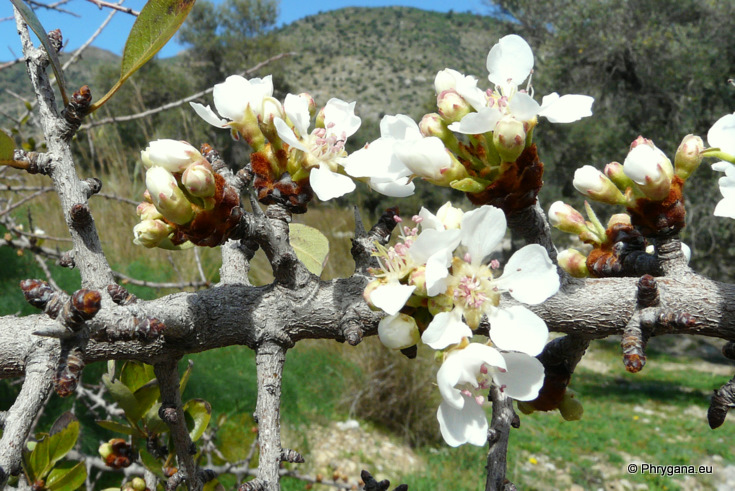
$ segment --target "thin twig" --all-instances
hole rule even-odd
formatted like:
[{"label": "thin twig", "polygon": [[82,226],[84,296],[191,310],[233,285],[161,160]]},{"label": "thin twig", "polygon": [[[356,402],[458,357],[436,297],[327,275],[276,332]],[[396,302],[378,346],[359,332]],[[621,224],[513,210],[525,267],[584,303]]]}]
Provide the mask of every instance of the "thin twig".
[{"label": "thin twig", "polygon": [[122,1],[118,2],[118,4],[111,3],[101,0],[87,0],[102,9],[103,7],[113,9],[114,11],[118,11],[133,15],[137,17],[140,13],[139,11],[136,11],[131,8],[121,6]]},{"label": "thin twig", "polygon": [[45,188],[25,197],[19,201],[9,206],[0,212],[0,217],[5,215],[16,209],[21,206],[27,202],[32,200],[41,195],[54,189],[52,188]]},{"label": "thin twig", "polygon": [[45,275],[50,286],[57,290],[61,290],[54,280],[48,266],[42,257],[38,254],[34,254],[34,258],[39,266],[43,271]]},{"label": "thin twig", "polygon": [[[62,67],[62,70],[65,70],[80,57],[83,51],[97,38],[112,19],[116,12],[116,10],[112,10],[104,21],[100,25],[98,28],[86,42],[76,50],[74,52],[70,58],[66,61]],[[120,4],[125,0],[119,0],[118,4]]]},{"label": "thin twig", "polygon": [[[128,121],[139,119],[173,108],[177,107],[197,99],[207,94],[212,92],[214,88],[210,88],[174,102],[169,103],[162,106],[139,113],[130,115],[105,118],[82,125],[79,129],[79,131],[102,125]],[[243,72],[238,73],[242,76],[248,75],[271,63],[296,53],[288,52],[277,55],[266,60]]]}]

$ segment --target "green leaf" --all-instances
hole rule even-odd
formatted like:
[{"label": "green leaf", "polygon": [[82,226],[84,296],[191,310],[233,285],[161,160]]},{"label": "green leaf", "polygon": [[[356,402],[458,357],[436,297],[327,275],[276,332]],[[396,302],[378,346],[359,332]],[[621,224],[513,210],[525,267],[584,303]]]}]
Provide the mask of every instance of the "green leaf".
[{"label": "green leaf", "polygon": [[129,388],[133,393],[141,387],[150,381],[153,378],[149,378],[143,363],[136,361],[127,361],[123,366],[120,375],[119,380]]},{"label": "green leaf", "polygon": [[135,430],[128,425],[113,421],[107,420],[97,420],[96,423],[100,426],[106,429],[114,432],[123,434],[130,435],[134,434]]},{"label": "green leaf", "polygon": [[169,429],[167,424],[161,420],[162,419],[158,416],[158,412],[161,406],[160,402],[153,405],[145,415],[143,420],[146,431],[150,434],[161,434],[167,432]]},{"label": "green leaf", "polygon": [[27,470],[28,474],[34,478],[34,481],[43,478],[50,469],[49,462],[49,438],[45,437],[37,443],[31,452],[28,461],[29,468]]},{"label": "green leaf", "polygon": [[154,457],[145,449],[139,449],[139,455],[144,466],[146,468],[160,478],[165,478],[166,476],[164,475],[161,462]]},{"label": "green leaf", "polygon": [[66,94],[66,87],[63,74],[56,50],[51,45],[48,39],[47,32],[43,27],[32,9],[25,4],[22,0],[10,0],[22,16],[24,20],[39,39],[47,53],[54,72],[64,105],[68,104],[68,98]]},{"label": "green leaf", "polygon": [[189,359],[188,361],[187,368],[182,376],[180,380],[179,388],[180,394],[183,394],[192,372],[194,364],[193,360]]},{"label": "green leaf", "polygon": [[225,489],[223,485],[217,480],[219,479],[214,479],[204,484],[206,485],[203,486],[203,491],[225,491]]},{"label": "green leaf", "polygon": [[68,461],[61,463],[54,468],[49,475],[46,481],[46,488],[51,491],[70,491],[75,490],[82,486],[85,482],[87,477],[87,472],[86,467],[83,462],[76,462]]},{"label": "green leaf", "polygon": [[120,78],[108,93],[90,107],[90,112],[99,108],[116,92],[129,77],[156,54],[163,47],[179,28],[188,15],[194,4],[194,0],[149,0],[141,11],[129,34],[123,54]]},{"label": "green leaf", "polygon": [[211,406],[207,401],[200,399],[193,399],[184,404],[184,412],[192,418],[194,424],[189,434],[193,442],[197,441],[202,435],[206,429],[210,420],[212,410]]},{"label": "green leaf", "polygon": [[152,381],[143,386],[136,391],[134,395],[138,402],[138,410],[133,414],[128,415],[132,420],[137,422],[144,416],[160,397],[160,389],[157,380],[152,380]]},{"label": "green leaf", "polygon": [[15,143],[13,139],[4,132],[0,130],[0,163],[6,163],[14,160],[14,155]]},{"label": "green leaf", "polygon": [[51,468],[73,448],[79,436],[80,428],[79,422],[71,412],[66,412],[59,417],[53,425],[48,439],[49,443],[49,457]]},{"label": "green leaf", "polygon": [[111,396],[115,401],[125,412],[128,417],[132,414],[136,414],[139,409],[139,404],[133,392],[124,384],[118,380],[111,380],[105,373],[102,377],[103,382],[106,386]]},{"label": "green leaf", "polygon": [[473,177],[468,177],[464,179],[452,181],[450,184],[451,188],[464,192],[473,193],[477,193],[485,190],[492,182],[482,179]]},{"label": "green leaf", "polygon": [[329,253],[329,241],[319,230],[302,224],[290,223],[289,228],[290,242],[298,258],[306,267],[310,272],[318,276],[321,275]]}]

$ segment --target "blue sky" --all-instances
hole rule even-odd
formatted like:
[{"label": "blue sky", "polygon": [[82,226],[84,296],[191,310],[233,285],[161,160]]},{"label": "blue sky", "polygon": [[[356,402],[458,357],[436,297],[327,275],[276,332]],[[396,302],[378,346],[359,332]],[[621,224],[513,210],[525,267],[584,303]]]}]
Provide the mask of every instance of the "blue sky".
[{"label": "blue sky", "polygon": [[[482,0],[461,0],[450,2],[443,0],[331,0],[319,1],[297,0],[281,0],[280,5],[279,26],[318,12],[353,6],[371,7],[399,5],[445,12],[452,9],[458,12],[471,11],[477,13],[485,13],[489,10]],[[72,0],[62,7],[81,16],[76,17],[38,9],[37,14],[45,29],[50,30],[60,28],[64,37],[67,52],[75,49],[85,42],[95,31],[109,13],[108,9],[101,10],[87,0]],[[134,17],[120,12],[116,14],[110,24],[92,44],[121,55],[126,37],[134,21]],[[22,55],[14,20],[4,20],[0,25],[0,62],[16,58]],[[161,52],[161,56],[174,56],[182,47],[173,40]],[[0,20],[13,15],[10,2],[5,0],[0,7]],[[123,5],[139,11],[145,4],[145,0],[126,0]]]}]

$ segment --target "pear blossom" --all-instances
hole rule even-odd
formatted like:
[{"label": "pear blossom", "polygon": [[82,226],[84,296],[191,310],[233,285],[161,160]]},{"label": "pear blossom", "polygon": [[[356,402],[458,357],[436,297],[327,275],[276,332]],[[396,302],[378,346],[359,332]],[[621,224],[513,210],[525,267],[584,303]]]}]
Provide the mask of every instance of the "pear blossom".
[{"label": "pear blossom", "polygon": [[303,168],[309,170],[309,183],[320,200],[324,201],[344,195],[355,189],[355,183],[348,177],[337,172],[347,154],[344,148],[346,139],[357,131],[361,122],[360,118],[354,114],[355,102],[348,103],[336,98],[330,99],[324,108],[324,128],[315,128],[310,134],[308,130],[310,118],[308,101],[302,97],[288,94],[283,104],[284,110],[292,125],[291,127],[284,119],[277,117],[273,119],[278,136],[291,147],[304,153]]},{"label": "pear blossom", "polygon": [[176,179],[173,174],[164,168],[159,166],[153,166],[146,171],[146,187],[150,195],[152,201],[158,211],[167,219],[172,222],[180,225],[184,225],[191,221],[194,216],[194,212],[190,203],[183,192],[179,187]]},{"label": "pear blossom", "polygon": [[160,139],[150,142],[146,150],[141,151],[141,159],[145,167],[160,166],[172,173],[183,172],[186,168],[195,163],[202,163],[207,161],[197,149],[187,142],[168,139]]},{"label": "pear blossom", "polygon": [[471,343],[462,348],[449,351],[437,374],[437,384],[443,400],[438,409],[437,416],[443,438],[451,446],[455,447],[467,443],[479,446],[486,444],[488,426],[486,414],[482,408],[485,399],[479,392],[486,393],[492,384],[498,386],[510,397],[526,401],[536,398],[544,380],[544,367],[536,358],[523,353],[502,353],[493,347],[477,343]]},{"label": "pear blossom", "polygon": [[398,242],[395,246],[388,248],[376,243],[377,252],[374,254],[380,266],[380,270],[373,272],[379,283],[369,294],[369,300],[374,306],[379,308],[391,316],[396,315],[405,304],[416,289],[416,285],[408,285],[401,282],[407,279],[417,265],[408,253],[413,244],[417,230],[406,227]]},{"label": "pear blossom", "polygon": [[633,144],[623,164],[623,169],[626,176],[633,180],[648,198],[655,201],[663,200],[668,196],[674,172],[672,164],[662,151],[649,140],[639,137]]},{"label": "pear blossom", "polygon": [[[437,258],[433,276],[438,287],[434,293],[452,296],[454,303],[453,310],[436,314],[422,336],[422,341],[437,350],[461,342],[462,338],[471,336],[473,329],[477,328],[482,315],[486,315],[491,324],[490,335],[497,348],[523,352],[533,355],[539,354],[549,336],[545,322],[523,306],[500,308],[500,293],[507,292],[521,303],[538,304],[557,292],[559,287],[559,278],[555,268],[544,248],[537,244],[530,244],[516,251],[505,266],[503,274],[498,276],[494,271],[500,265],[495,261],[485,265],[484,259],[490,255],[504,237],[506,229],[504,212],[494,207],[486,205],[464,214],[459,234],[448,234],[453,231],[424,230],[416,239],[409,253],[418,263],[422,259]],[[451,275],[441,261],[447,253],[451,254],[460,243],[466,250],[464,257],[451,258]],[[429,276],[429,266],[427,262],[426,288],[431,292],[433,285]]]},{"label": "pear blossom", "polygon": [[263,114],[263,103],[268,98],[272,98],[273,90],[272,75],[261,78],[255,78],[248,80],[238,75],[228,76],[225,82],[214,85],[213,96],[215,106],[222,118],[215,113],[208,104],[205,108],[202,104],[190,102],[191,106],[200,117],[209,124],[221,128],[225,128],[229,126],[236,128],[247,123],[247,109],[249,108],[253,115],[257,117]]},{"label": "pear blossom", "polygon": [[380,321],[378,327],[378,336],[383,345],[391,349],[400,350],[416,345],[420,339],[420,334],[415,320],[407,314],[399,314],[387,316]]},{"label": "pear blossom", "polygon": [[488,80],[495,85],[495,91],[488,91],[487,103],[479,107],[468,100],[475,108],[477,112],[469,114],[457,122],[452,123],[449,127],[452,131],[465,134],[478,134],[494,131],[496,125],[504,115],[509,115],[522,122],[530,121],[539,116],[543,116],[553,123],[570,123],[592,115],[591,108],[594,101],[592,97],[584,95],[560,95],[554,92],[543,97],[540,105],[525,89],[519,89],[520,85],[530,77],[534,63],[533,53],[527,42],[519,36],[513,34],[502,37],[489,51],[487,59]]},{"label": "pear blossom", "polygon": [[573,186],[584,195],[599,201],[611,204],[624,204],[626,201],[624,196],[615,184],[611,181],[609,177],[592,166],[586,165],[575,171],[573,182]]}]

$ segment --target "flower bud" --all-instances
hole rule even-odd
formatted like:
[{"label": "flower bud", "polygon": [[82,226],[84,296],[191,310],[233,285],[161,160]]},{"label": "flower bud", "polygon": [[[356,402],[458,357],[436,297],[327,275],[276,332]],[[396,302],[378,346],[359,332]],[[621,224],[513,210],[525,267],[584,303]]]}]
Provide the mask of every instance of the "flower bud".
[{"label": "flower bud", "polygon": [[634,187],[634,182],[629,177],[625,175],[623,165],[617,162],[611,162],[605,166],[603,173],[621,190],[625,190],[630,187]]},{"label": "flower bud", "polygon": [[448,136],[453,136],[453,133],[448,130],[440,115],[436,113],[429,113],[424,116],[419,123],[419,128],[422,135],[426,137],[433,136],[437,137],[443,140]]},{"label": "flower bud", "polygon": [[182,190],[178,186],[176,179],[171,173],[162,167],[158,166],[154,166],[149,169],[146,174],[146,186],[149,192],[154,205],[165,218],[174,223],[181,225],[188,223],[193,218],[194,214],[190,203],[185,196]]},{"label": "flower bud", "polygon": [[702,153],[704,149],[704,144],[702,139],[698,136],[690,134],[683,139],[675,155],[675,163],[676,175],[685,181],[698,167],[702,160]]},{"label": "flower bud", "polygon": [[669,159],[656,147],[650,141],[639,137],[631,146],[631,150],[625,160],[623,167],[625,174],[635,182],[640,190],[651,200],[659,202],[668,196],[673,175],[673,168]]},{"label": "flower bud", "polygon": [[447,187],[451,181],[468,177],[466,169],[451,153],[447,152],[441,140],[435,137],[429,137],[421,139],[409,141],[395,148],[395,154],[414,175],[424,178],[435,184]]},{"label": "flower bud", "polygon": [[437,98],[437,105],[440,115],[446,120],[451,122],[460,121],[463,117],[472,112],[472,108],[468,102],[454,89],[449,89],[440,93]]},{"label": "flower bud", "polygon": [[607,224],[608,229],[618,224],[629,225],[631,224],[631,216],[626,213],[622,213],[618,214],[615,214],[610,217]]},{"label": "flower bud", "polygon": [[587,257],[580,252],[574,249],[569,249],[562,251],[558,254],[557,259],[559,266],[572,276],[579,278],[589,277],[589,272],[586,263]]},{"label": "flower bud", "polygon": [[145,480],[139,477],[134,477],[130,483],[133,490],[138,491],[143,491],[146,489],[146,485]]},{"label": "flower bud", "polygon": [[616,185],[604,174],[595,168],[589,165],[585,165],[575,171],[573,182],[573,186],[581,193],[595,200],[611,204],[625,204],[625,198]]},{"label": "flower bud", "polygon": [[525,148],[526,138],[526,133],[523,122],[516,119],[512,116],[504,116],[496,125],[493,134],[493,144],[504,162],[514,162],[521,154]]},{"label": "flower bud", "polygon": [[415,320],[408,315],[399,313],[395,315],[391,315],[382,319],[378,326],[378,333],[380,341],[388,348],[396,350],[401,350],[416,345],[420,339],[420,334]]},{"label": "flower bud", "polygon": [[445,229],[460,229],[464,214],[464,212],[460,208],[456,208],[452,206],[451,202],[447,202],[438,209],[435,217],[441,222]]},{"label": "flower bud", "polygon": [[174,228],[161,220],[155,219],[153,220],[149,219],[142,221],[135,226],[133,230],[134,234],[134,244],[138,245],[142,245],[148,248],[152,248],[156,247],[173,232]]},{"label": "flower bud", "polygon": [[151,220],[162,219],[163,217],[153,204],[149,202],[141,202],[137,207],[136,211],[138,216],[143,220]]},{"label": "flower bud", "polygon": [[168,139],[160,139],[149,143],[149,145],[145,150],[141,151],[141,158],[145,167],[148,168],[155,166],[159,166],[173,173],[182,172],[191,164],[197,162],[206,161],[199,151],[187,142]]},{"label": "flower bud", "polygon": [[205,198],[214,196],[216,191],[215,178],[211,166],[207,161],[189,166],[182,175],[182,183],[186,189],[192,196]]},{"label": "flower bud", "polygon": [[460,73],[452,69],[447,68],[438,72],[435,78],[434,85],[435,91],[437,95],[447,90],[456,89],[456,82],[457,78],[462,76]]},{"label": "flower bud", "polygon": [[551,225],[560,230],[567,233],[579,235],[587,230],[586,222],[581,213],[571,206],[561,201],[555,201],[549,209],[549,221]]}]

